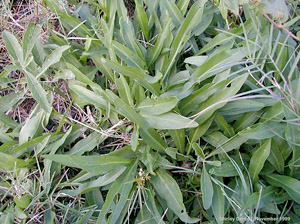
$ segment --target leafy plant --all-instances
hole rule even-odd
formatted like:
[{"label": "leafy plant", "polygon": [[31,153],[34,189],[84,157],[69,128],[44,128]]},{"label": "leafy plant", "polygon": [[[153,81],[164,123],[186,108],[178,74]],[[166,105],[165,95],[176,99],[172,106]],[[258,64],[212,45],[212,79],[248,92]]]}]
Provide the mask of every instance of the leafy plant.
[{"label": "leafy plant", "polygon": [[[54,211],[67,206],[66,202],[73,197],[84,197],[85,201],[68,214],[65,222],[92,223],[194,223],[205,221],[223,223],[230,217],[237,221],[253,223],[260,219],[272,217],[278,221],[287,219],[294,223],[299,221],[298,213],[300,192],[299,169],[299,91],[296,87],[299,82],[299,59],[297,38],[269,21],[271,15],[288,25],[294,23],[294,19],[284,16],[291,10],[284,1],[268,1],[255,4],[244,1],[215,1],[198,0],[189,6],[190,1],[182,0],[178,1],[136,0],[134,17],[130,18],[124,2],[119,0],[114,4],[110,1],[88,2],[91,4],[77,4],[73,15],[66,5],[63,11],[56,1],[44,1],[59,17],[62,33],[53,32],[49,44],[43,45],[38,41],[38,28],[30,24],[21,46],[12,34],[5,32],[3,37],[13,62],[12,69],[24,72],[27,82],[25,94],[29,89],[38,106],[24,123],[17,124],[2,112],[1,119],[3,123],[0,170],[13,173],[12,179],[1,182],[4,187],[4,194],[8,194],[15,178],[23,172],[28,173],[31,168],[39,170],[42,184],[45,207],[44,219],[50,223],[57,219]],[[63,116],[52,106],[54,92],[51,87],[40,83],[46,79],[61,80],[67,83],[73,101]],[[13,213],[20,212],[19,219],[26,221],[31,198],[38,197],[21,192],[13,204],[9,198],[3,206],[2,220],[12,220]],[[78,121],[67,114],[74,104],[88,115],[88,121]],[[55,132],[44,133],[43,128],[49,126],[52,120],[60,120]],[[3,103],[11,101],[9,95],[0,99]],[[63,122],[69,126],[66,132],[62,132]],[[268,8],[280,3],[274,12]],[[53,197],[58,199],[58,205],[51,203]],[[228,15],[228,8],[238,17]],[[283,17],[276,17],[278,12],[283,13]],[[13,95],[15,104],[19,96]],[[9,72],[7,67],[3,75]],[[92,106],[93,113],[88,112]],[[240,3],[243,7],[240,13]]]}]

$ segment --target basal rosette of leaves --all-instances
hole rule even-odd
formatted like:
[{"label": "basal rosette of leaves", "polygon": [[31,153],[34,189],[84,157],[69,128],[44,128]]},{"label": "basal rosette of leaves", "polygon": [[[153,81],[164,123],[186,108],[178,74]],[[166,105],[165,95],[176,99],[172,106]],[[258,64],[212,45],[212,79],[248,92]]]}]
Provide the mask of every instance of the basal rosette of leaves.
[{"label": "basal rosette of leaves", "polygon": [[[122,0],[108,1],[89,1],[85,4],[76,4],[76,9],[63,6],[52,0],[44,0],[50,9],[57,13],[62,29],[61,33],[53,32],[48,44],[41,44],[38,39],[39,28],[31,23],[21,45],[11,33],[5,32],[3,37],[13,63],[1,75],[1,79],[14,69],[24,72],[28,88],[36,102],[37,107],[28,120],[20,124],[10,119],[5,113],[8,107],[0,111],[2,127],[0,153],[0,169],[4,172],[16,171],[16,175],[27,169],[43,169],[43,189],[46,195],[55,195],[58,199],[83,196],[86,200],[67,216],[70,222],[89,223],[228,223],[229,217],[239,222],[253,223],[262,218],[288,219],[293,223],[299,222],[300,184],[299,97],[299,42],[285,30],[273,24],[269,19],[288,29],[297,30],[297,15],[285,1],[217,1],[197,0],[191,6],[188,0],[171,1],[165,0],[135,0],[135,13],[131,19]],[[53,90],[43,82],[49,78],[67,82],[73,105],[78,105],[84,112],[87,106],[93,106],[93,120],[81,122],[69,119],[67,113],[62,116],[52,106]],[[17,211],[27,219],[26,212],[30,204],[26,193],[21,193],[14,203],[4,207],[1,219],[11,219],[11,214]],[[48,212],[44,216],[49,223],[54,222],[57,204],[45,203]],[[52,120],[60,120],[60,125],[55,132],[46,133],[42,131]],[[17,103],[22,93],[13,98],[1,97],[0,104]],[[61,170],[64,166],[72,170],[71,179],[65,177]],[[61,132],[61,125],[65,122],[70,125],[67,132]],[[3,181],[0,185],[9,190],[11,183]],[[267,7],[277,6],[273,11]]]}]

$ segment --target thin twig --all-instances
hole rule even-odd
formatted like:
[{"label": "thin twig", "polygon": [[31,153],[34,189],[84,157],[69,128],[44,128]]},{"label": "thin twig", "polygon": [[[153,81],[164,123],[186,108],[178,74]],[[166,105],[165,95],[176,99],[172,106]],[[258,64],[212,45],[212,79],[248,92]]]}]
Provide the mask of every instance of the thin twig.
[{"label": "thin twig", "polygon": [[299,38],[288,30],[288,29],[281,24],[276,23],[276,22],[269,17],[266,12],[264,12],[261,8],[260,11],[269,21],[270,22],[278,28],[281,29],[290,36],[294,39],[300,42],[300,38]]}]

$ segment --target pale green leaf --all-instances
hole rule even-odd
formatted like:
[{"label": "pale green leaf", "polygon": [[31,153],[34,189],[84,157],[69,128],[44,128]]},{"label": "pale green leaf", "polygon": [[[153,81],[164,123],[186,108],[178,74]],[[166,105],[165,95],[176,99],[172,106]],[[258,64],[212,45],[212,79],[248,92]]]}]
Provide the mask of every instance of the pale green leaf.
[{"label": "pale green leaf", "polygon": [[146,114],[153,115],[157,115],[162,114],[168,112],[173,109],[177,105],[178,101],[179,100],[175,97],[167,97],[161,98],[163,97],[159,97],[155,99],[150,99],[148,98],[142,101],[137,107],[137,108],[141,113]]},{"label": "pale green leaf", "polygon": [[254,183],[258,181],[258,175],[264,166],[265,162],[267,159],[270,153],[271,143],[271,139],[267,139],[262,145],[262,146],[257,149],[253,154],[250,161],[249,169],[249,173]]},{"label": "pale green leaf", "polygon": [[[136,174],[137,164],[137,159],[135,162],[131,161],[130,163],[131,163],[124,172],[122,176],[115,181],[110,188],[108,193],[104,204],[98,217],[97,224],[108,223],[117,223],[117,220],[121,213],[125,205],[128,198],[133,184],[133,180]],[[114,200],[116,195],[117,195],[120,194],[120,196],[119,201],[115,204]],[[108,219],[106,218],[107,214],[113,207],[113,211]]]},{"label": "pale green leaf", "polygon": [[15,63],[20,63],[22,66],[23,64],[23,54],[22,49],[18,41],[14,35],[7,31],[4,31],[2,35],[3,41],[4,39],[5,46],[10,56]]},{"label": "pale green leaf", "polygon": [[108,172],[114,169],[119,167],[126,166],[131,163],[131,160],[120,157],[107,155],[82,156],[72,155],[54,154],[56,155],[43,155],[44,158],[50,160],[60,163],[64,165],[72,167],[76,167],[87,171],[88,172],[98,174],[103,174]]},{"label": "pale green leaf", "polygon": [[150,125],[152,128],[164,130],[171,129],[177,129],[190,128],[194,128],[198,126],[198,123],[180,115],[177,115],[179,114],[168,112],[170,113],[168,113],[157,115],[141,114],[147,121]]},{"label": "pale green leaf", "polygon": [[206,170],[205,166],[203,166],[201,177],[201,182],[200,180],[202,196],[203,206],[206,210],[210,208],[212,204],[213,195],[214,193],[213,189],[212,182],[209,175]]},{"label": "pale green leaf", "polygon": [[155,190],[158,194],[161,197],[165,200],[168,206],[181,220],[182,221],[188,223],[196,223],[200,220],[195,218],[190,218],[187,213],[183,201],[183,197],[179,187],[175,180],[168,174],[166,170],[160,168],[156,172],[156,176],[154,176],[151,180],[152,185],[153,185]]},{"label": "pale green leaf", "polygon": [[33,24],[35,23],[30,23],[28,26],[24,35],[23,44],[23,60],[26,61],[34,46],[37,40],[40,33],[40,26],[38,25]]},{"label": "pale green leaf", "polygon": [[268,184],[269,183],[273,186],[280,187],[284,189],[291,197],[294,200],[298,203],[300,203],[300,181],[296,179],[289,176],[276,174],[270,174],[263,177],[267,180]]},{"label": "pale green leaf", "polygon": [[51,54],[46,57],[44,62],[43,63],[41,70],[40,70],[38,75],[35,77],[38,77],[42,75],[50,66],[60,61],[63,52],[70,48],[70,46],[59,46],[61,47],[57,47]]},{"label": "pale green leaf", "polygon": [[47,94],[38,81],[33,75],[28,72],[27,71],[26,76],[28,82],[28,86],[30,90],[32,93],[34,99],[39,103],[40,107],[46,111],[47,113],[51,113],[52,107],[50,103],[47,98]]}]

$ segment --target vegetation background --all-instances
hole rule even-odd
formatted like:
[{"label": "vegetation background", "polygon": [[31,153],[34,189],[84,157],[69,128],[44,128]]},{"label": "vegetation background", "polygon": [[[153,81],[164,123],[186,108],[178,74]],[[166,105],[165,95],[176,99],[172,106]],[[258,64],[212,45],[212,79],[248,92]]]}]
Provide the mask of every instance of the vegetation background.
[{"label": "vegetation background", "polygon": [[300,5],[299,0],[160,0],[137,0],[133,1],[113,0],[67,0],[2,0],[0,11],[0,96],[0,223],[228,223],[300,223],[300,134],[299,117],[300,81],[299,77]]}]

